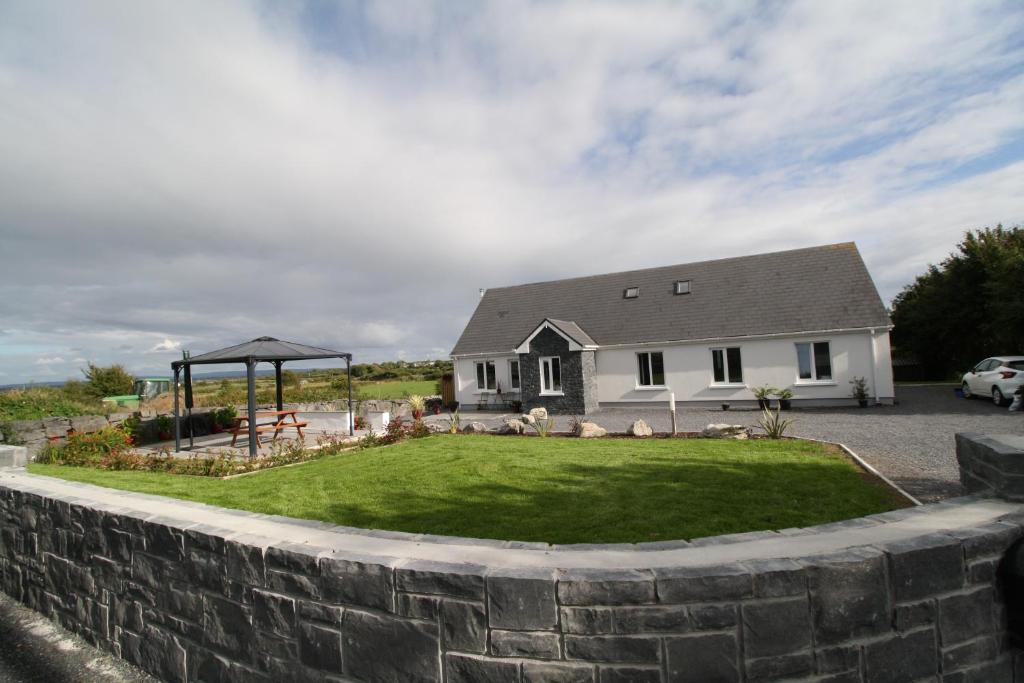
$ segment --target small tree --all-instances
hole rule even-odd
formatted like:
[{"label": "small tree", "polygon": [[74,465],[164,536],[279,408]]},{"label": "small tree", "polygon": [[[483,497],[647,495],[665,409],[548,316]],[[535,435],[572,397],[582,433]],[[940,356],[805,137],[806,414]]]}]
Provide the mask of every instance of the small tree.
[{"label": "small tree", "polygon": [[294,388],[299,388],[301,385],[301,379],[298,373],[292,370],[283,370],[281,374],[283,386]]},{"label": "small tree", "polygon": [[100,397],[129,394],[132,390],[135,378],[121,364],[116,364],[106,367],[97,366],[90,362],[86,368],[82,370],[89,388],[90,393],[95,396]]}]

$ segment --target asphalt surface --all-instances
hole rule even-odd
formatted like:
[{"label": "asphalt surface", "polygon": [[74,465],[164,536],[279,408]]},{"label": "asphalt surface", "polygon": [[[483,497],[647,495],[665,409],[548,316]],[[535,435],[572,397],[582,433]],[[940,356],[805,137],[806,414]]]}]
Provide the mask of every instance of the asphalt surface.
[{"label": "asphalt surface", "polygon": [[58,626],[40,614],[28,609],[0,592],[0,683],[155,683],[155,680],[138,669],[91,646],[82,639]]},{"label": "asphalt surface", "polygon": [[[793,420],[792,435],[843,443],[876,468],[924,503],[961,495],[955,452],[954,434],[960,432],[1024,435],[1024,412],[1011,413],[985,400],[956,398],[953,385],[906,385],[896,387],[896,405],[860,408],[795,408],[787,414]],[[756,426],[761,413],[755,409],[691,408],[679,403],[677,410],[678,431],[699,431],[711,422]],[[671,424],[667,410],[613,408],[600,410],[586,417],[612,432],[624,432],[634,419],[642,418],[657,432],[668,432]],[[504,419],[500,414],[466,412],[462,423],[475,419],[493,427]],[[556,430],[568,430],[570,416],[556,416]]]}]

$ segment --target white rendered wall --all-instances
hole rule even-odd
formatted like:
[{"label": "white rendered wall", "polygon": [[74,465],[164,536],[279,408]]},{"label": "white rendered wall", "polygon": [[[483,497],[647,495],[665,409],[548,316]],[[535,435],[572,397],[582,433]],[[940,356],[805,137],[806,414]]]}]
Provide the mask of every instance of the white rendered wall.
[{"label": "white rendered wall", "polygon": [[[874,335],[875,357],[872,363],[872,335],[867,332],[734,341],[714,343],[693,343],[598,350],[596,354],[599,402],[603,404],[625,402],[668,401],[669,389],[675,393],[677,401],[706,401],[713,402],[754,400],[752,389],[765,384],[794,391],[794,399],[828,403],[852,399],[850,380],[857,375],[867,380],[869,394],[890,401],[893,395],[891,362],[887,331],[882,330]],[[796,341],[830,341],[832,362],[832,381],[810,382],[798,380]],[[712,384],[712,348],[740,346],[743,369],[743,385],[719,387]],[[642,389],[637,387],[637,353],[643,351],[661,351],[664,355],[667,389]]]}]

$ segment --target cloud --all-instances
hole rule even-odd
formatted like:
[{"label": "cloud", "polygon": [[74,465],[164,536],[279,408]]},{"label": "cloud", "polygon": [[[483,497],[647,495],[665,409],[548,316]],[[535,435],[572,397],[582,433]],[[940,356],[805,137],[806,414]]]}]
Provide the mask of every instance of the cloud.
[{"label": "cloud", "polygon": [[99,363],[122,362],[135,372],[168,372],[155,351],[207,351],[265,335],[352,351],[358,361],[433,356],[450,349],[476,304],[478,288],[856,239],[885,299],[950,250],[967,228],[1022,221],[1024,56],[1024,9],[1007,2],[843,3],[804,1],[771,4],[453,3],[284,4],[216,3],[50,5],[34,1],[0,4],[0,234],[8,259],[0,286],[0,369],[29,380],[40,355],[86,356]]},{"label": "cloud", "polygon": [[35,365],[41,365],[45,366],[49,365],[62,364],[66,362],[64,358],[56,356],[54,357],[40,357],[35,360]]},{"label": "cloud", "polygon": [[165,338],[164,340],[158,343],[150,349],[150,353],[168,351],[174,351],[180,348],[181,344],[181,341],[175,341]]}]

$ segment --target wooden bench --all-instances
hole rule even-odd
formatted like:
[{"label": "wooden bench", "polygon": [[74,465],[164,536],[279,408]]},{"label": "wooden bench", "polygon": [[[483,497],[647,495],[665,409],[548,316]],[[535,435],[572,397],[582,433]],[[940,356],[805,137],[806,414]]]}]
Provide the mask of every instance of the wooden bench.
[{"label": "wooden bench", "polygon": [[[274,435],[271,441],[275,441],[281,431],[287,429],[297,429],[300,439],[304,438],[301,428],[308,427],[308,422],[299,422],[296,410],[284,410],[282,411],[261,411],[256,413],[256,418],[275,417],[274,422],[262,423],[257,423],[256,427],[257,441],[257,448],[261,445],[259,434],[273,431]],[[231,447],[235,446],[239,434],[248,433],[248,415],[240,415],[235,418],[235,423],[232,429],[232,436]],[[291,421],[287,421],[290,416]]]}]

